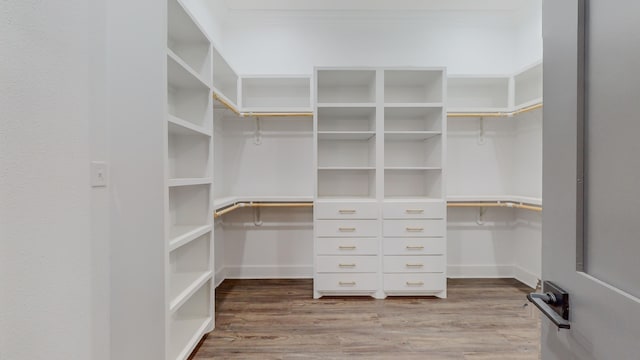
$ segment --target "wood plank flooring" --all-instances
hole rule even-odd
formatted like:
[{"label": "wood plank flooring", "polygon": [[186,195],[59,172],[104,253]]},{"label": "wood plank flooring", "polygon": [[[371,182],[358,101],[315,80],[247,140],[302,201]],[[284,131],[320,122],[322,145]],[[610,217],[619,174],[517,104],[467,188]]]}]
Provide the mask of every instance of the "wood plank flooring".
[{"label": "wood plank flooring", "polygon": [[526,302],[525,295],[532,290],[513,279],[477,279],[449,280],[448,299],[405,297],[390,297],[384,300],[361,297],[337,297],[312,299],[312,280],[226,280],[216,291],[216,329],[205,338],[192,356],[192,360],[215,359],[284,359],[363,359],[496,360],[500,359],[517,360],[539,359],[539,318],[532,306],[522,307]]}]

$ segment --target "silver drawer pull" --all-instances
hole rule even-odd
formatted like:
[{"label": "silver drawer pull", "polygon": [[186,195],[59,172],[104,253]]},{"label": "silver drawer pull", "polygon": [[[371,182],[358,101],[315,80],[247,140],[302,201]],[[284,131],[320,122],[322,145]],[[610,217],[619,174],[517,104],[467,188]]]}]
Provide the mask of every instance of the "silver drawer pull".
[{"label": "silver drawer pull", "polygon": [[340,227],[339,230],[341,232],[355,232],[356,230],[356,228],[354,227]]},{"label": "silver drawer pull", "polygon": [[351,264],[339,264],[339,267],[342,268],[355,268],[356,266],[357,265],[353,263]]},{"label": "silver drawer pull", "polygon": [[411,232],[420,232],[424,231],[424,228],[422,227],[406,227],[406,231]]},{"label": "silver drawer pull", "polygon": [[356,284],[356,282],[355,281],[347,282],[340,281],[339,284],[341,286],[355,286]]},{"label": "silver drawer pull", "polygon": [[406,249],[409,250],[423,250],[424,248],[424,246],[406,246]]},{"label": "silver drawer pull", "polygon": [[355,214],[356,212],[356,210],[354,209],[342,209],[338,211],[341,214]]},{"label": "silver drawer pull", "polygon": [[406,208],[405,213],[410,214],[423,214],[424,212],[424,210],[422,209],[407,209]]},{"label": "silver drawer pull", "polygon": [[422,264],[408,264],[410,263],[406,264],[406,267],[411,268],[421,268],[425,266]]},{"label": "silver drawer pull", "polygon": [[425,283],[421,281],[417,282],[413,282],[407,281],[406,284],[408,286],[423,286],[424,284]]},{"label": "silver drawer pull", "polygon": [[342,250],[355,250],[356,248],[356,246],[339,246],[339,249]]}]

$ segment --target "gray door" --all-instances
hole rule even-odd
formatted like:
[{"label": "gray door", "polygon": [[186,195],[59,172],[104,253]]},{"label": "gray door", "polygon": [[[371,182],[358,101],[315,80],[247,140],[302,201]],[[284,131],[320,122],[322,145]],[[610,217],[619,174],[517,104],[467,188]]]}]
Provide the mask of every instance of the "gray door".
[{"label": "gray door", "polygon": [[543,250],[543,280],[554,282],[569,293],[570,330],[559,330],[551,321],[543,317],[542,330],[542,360],[597,359],[601,360],[640,359],[640,41],[640,2],[619,0],[546,0],[543,4],[544,63]]}]

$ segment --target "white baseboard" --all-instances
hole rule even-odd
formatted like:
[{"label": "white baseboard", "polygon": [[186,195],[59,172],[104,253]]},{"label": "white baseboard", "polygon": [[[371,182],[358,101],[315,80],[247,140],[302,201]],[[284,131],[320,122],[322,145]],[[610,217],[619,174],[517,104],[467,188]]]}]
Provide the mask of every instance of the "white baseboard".
[{"label": "white baseboard", "polygon": [[535,289],[537,285],[539,280],[539,276],[533,273],[518,266],[514,266],[514,278],[526,285],[534,289]]},{"label": "white baseboard", "polygon": [[464,265],[449,265],[447,268],[447,277],[450,278],[514,278],[514,265],[470,265],[472,266]]},{"label": "white baseboard", "polygon": [[305,278],[313,278],[313,266],[309,265],[310,266],[231,266],[225,268],[226,278],[233,279],[282,279]]},{"label": "white baseboard", "polygon": [[218,269],[215,273],[214,281],[216,289],[226,278],[226,270],[223,266],[222,268]]}]

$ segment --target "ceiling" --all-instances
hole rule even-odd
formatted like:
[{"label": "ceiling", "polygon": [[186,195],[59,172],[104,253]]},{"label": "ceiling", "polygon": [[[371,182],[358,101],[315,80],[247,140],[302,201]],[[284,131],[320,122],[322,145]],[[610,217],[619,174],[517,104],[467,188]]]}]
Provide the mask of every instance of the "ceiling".
[{"label": "ceiling", "polygon": [[530,0],[225,0],[225,4],[230,10],[247,11],[324,11],[347,10],[369,10],[434,11],[511,11],[523,8]]}]

